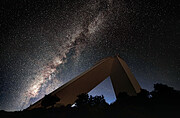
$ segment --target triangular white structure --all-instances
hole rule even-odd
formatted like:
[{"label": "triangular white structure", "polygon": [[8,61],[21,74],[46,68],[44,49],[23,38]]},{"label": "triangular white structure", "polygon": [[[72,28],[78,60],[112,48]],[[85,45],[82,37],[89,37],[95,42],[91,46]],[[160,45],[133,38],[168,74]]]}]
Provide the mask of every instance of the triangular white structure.
[{"label": "triangular white structure", "polygon": [[[87,93],[95,87],[109,76],[110,76],[115,93],[116,97],[121,92],[125,92],[129,94],[130,95],[136,95],[136,93],[140,92],[140,86],[128,67],[127,65],[120,57],[116,56],[114,57],[110,57],[103,59],[98,63],[94,66],[85,72],[73,79],[68,82],[54,91],[55,92],[50,93],[51,95],[55,95],[59,97],[60,98],[60,102],[58,104],[66,105],[69,104],[73,104],[77,98],[77,96],[81,94],[82,93]],[[43,100],[39,100],[39,101],[29,107],[28,109],[32,109],[41,107],[41,101]]]}]

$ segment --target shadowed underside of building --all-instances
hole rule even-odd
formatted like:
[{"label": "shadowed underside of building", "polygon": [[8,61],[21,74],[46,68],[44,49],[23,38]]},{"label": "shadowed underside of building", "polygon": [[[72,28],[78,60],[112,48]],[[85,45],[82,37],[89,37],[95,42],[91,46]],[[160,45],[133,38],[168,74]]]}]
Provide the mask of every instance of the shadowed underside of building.
[{"label": "shadowed underside of building", "polygon": [[[110,76],[111,80],[114,90],[116,97],[121,92],[125,92],[132,96],[139,92],[140,92],[140,86],[128,67],[126,63],[120,57],[116,56],[114,57],[110,57],[103,59],[94,66],[85,72],[68,82],[51,93],[49,94],[54,95],[55,95],[60,98],[60,102],[56,103],[58,104],[65,105],[70,104],[74,104],[74,103],[77,98],[77,96],[83,93],[87,93],[97,86],[99,84],[109,76]],[[42,107],[41,104],[42,99],[39,101],[27,108],[29,110],[36,108]]]}]

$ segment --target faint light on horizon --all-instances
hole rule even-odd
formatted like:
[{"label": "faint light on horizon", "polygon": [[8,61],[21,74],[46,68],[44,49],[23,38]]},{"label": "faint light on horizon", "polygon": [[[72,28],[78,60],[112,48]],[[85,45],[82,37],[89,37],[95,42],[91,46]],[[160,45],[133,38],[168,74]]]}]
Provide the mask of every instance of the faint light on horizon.
[{"label": "faint light on horizon", "polygon": [[113,85],[112,85],[110,77],[109,77],[106,79],[98,85],[87,94],[94,96],[99,96],[103,95],[104,97],[104,98],[108,104],[110,104],[114,102],[115,102],[116,98],[113,87]]}]

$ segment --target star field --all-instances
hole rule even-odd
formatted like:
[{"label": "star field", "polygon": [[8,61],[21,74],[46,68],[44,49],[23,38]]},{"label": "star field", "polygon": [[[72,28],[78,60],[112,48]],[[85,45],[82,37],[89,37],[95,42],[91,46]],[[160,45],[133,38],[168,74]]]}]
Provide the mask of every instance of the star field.
[{"label": "star field", "polygon": [[[27,107],[62,85],[94,65],[98,61],[108,56],[112,56],[119,54],[128,64],[142,88],[152,90],[153,84],[158,82],[168,84],[176,89],[180,89],[180,68],[179,51],[180,47],[178,41],[180,38],[180,20],[178,14],[178,9],[180,5],[178,1],[164,0],[150,1],[152,0],[140,0],[136,1],[130,0],[55,0],[38,0],[34,1],[24,0],[5,0],[1,1],[0,10],[1,19],[0,20],[0,63],[0,109],[7,110],[21,110]],[[105,95],[108,101],[112,95],[106,92],[113,88],[105,86],[109,80],[101,84],[102,91]],[[100,93],[97,88],[93,94]]]}]

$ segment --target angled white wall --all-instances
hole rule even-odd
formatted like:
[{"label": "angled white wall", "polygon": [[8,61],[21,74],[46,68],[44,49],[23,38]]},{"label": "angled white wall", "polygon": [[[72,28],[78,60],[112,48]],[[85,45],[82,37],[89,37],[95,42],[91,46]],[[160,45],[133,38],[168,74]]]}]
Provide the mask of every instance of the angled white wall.
[{"label": "angled white wall", "polygon": [[[53,92],[49,94],[54,95],[55,95],[59,97],[60,98],[60,102],[58,104],[66,105],[69,104],[73,104],[77,97],[79,95],[82,93],[87,93],[93,89],[95,87],[109,76],[111,77],[111,79],[116,96],[121,92],[126,92],[130,95],[136,95],[136,93],[140,92],[140,87],[137,81],[131,72],[127,65],[122,59],[117,56],[115,57],[109,57],[102,60],[93,67],[88,70],[60,87],[56,90]],[[39,100],[39,101],[29,107],[28,109],[31,109],[41,107],[41,101],[43,100]]]}]

